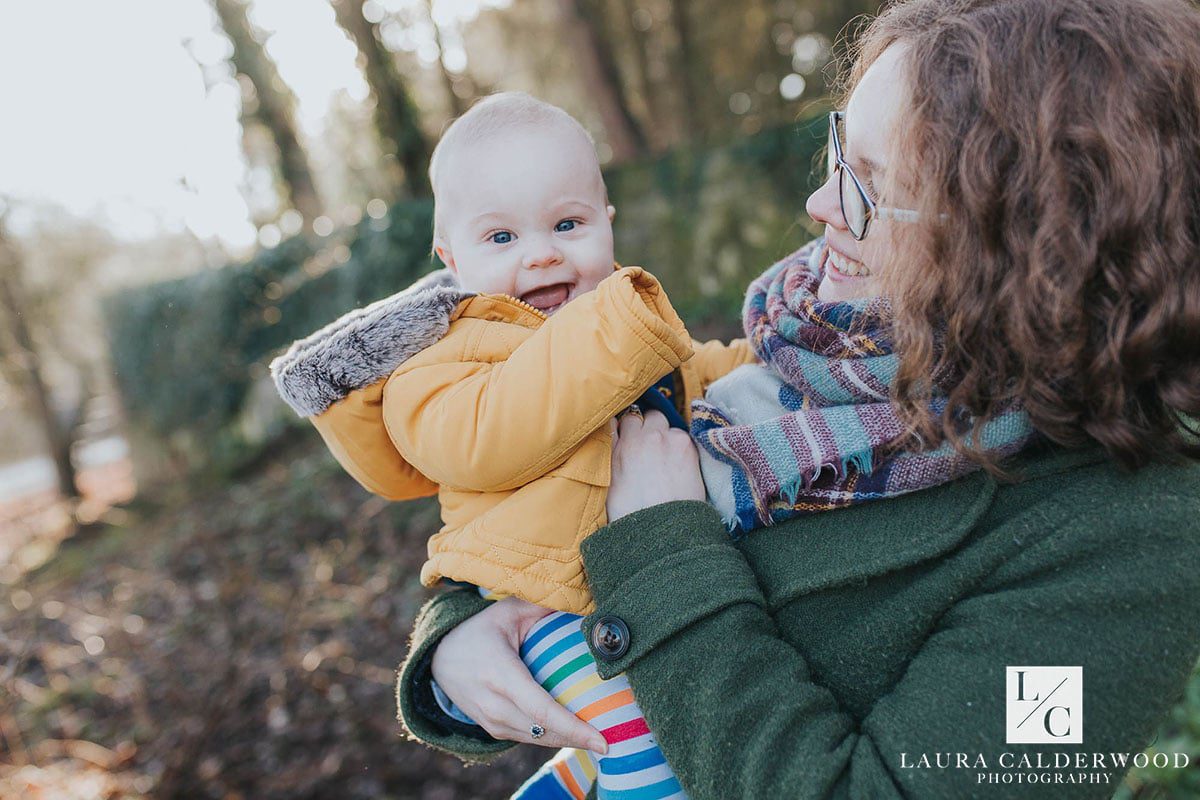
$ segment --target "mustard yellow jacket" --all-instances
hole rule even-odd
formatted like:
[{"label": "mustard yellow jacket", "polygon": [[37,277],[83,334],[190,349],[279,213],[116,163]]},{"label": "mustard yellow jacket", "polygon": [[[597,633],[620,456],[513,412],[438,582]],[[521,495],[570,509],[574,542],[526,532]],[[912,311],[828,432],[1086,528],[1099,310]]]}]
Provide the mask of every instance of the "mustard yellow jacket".
[{"label": "mustard yellow jacket", "polygon": [[715,379],[754,358],[746,343],[693,342],[656,279],[640,267],[624,267],[550,317],[511,296],[462,293],[446,270],[433,274],[409,290],[351,314],[300,342],[271,366],[282,395],[300,414],[309,417],[343,467],[368,490],[395,501],[438,493],[444,526],[428,543],[429,558],[420,575],[428,586],[443,578],[465,581],[554,609],[586,614],[593,610],[578,548],[583,538],[605,525],[611,448],[607,422],[663,376],[675,370],[683,392],[682,412]]}]

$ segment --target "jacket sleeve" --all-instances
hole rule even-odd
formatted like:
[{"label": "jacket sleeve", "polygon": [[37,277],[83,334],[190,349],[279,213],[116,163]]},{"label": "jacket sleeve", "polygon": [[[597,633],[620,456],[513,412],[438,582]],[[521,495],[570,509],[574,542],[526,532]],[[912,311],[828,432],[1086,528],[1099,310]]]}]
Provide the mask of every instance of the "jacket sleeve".
[{"label": "jacket sleeve", "polygon": [[597,289],[578,298],[547,320],[501,363],[473,362],[471,351],[452,361],[416,358],[396,369],[385,388],[383,418],[392,441],[407,460],[440,485],[477,491],[502,491],[523,485],[554,467],[590,435],[691,354],[690,338],[656,279],[640,268],[627,266],[604,280]]},{"label": "jacket sleeve", "polygon": [[318,415],[309,418],[340,465],[368,491],[394,501],[407,500],[436,494],[439,487],[403,458],[389,439],[380,421],[380,409],[385,381],[381,380],[353,392]]},{"label": "jacket sleeve", "polygon": [[703,393],[711,383],[719,379],[741,365],[757,362],[757,356],[745,338],[733,340],[726,344],[718,340],[712,340],[703,343],[693,340],[694,355],[691,360],[695,366],[700,383],[699,392]]},{"label": "jacket sleeve", "polygon": [[433,651],[446,633],[490,604],[473,589],[457,589],[440,593],[425,604],[414,623],[409,652],[398,673],[396,692],[399,718],[411,737],[443,751],[452,753],[467,761],[487,761],[517,744],[510,741],[496,740],[479,728],[458,723],[439,709],[433,696],[430,666]]},{"label": "jacket sleeve", "polygon": [[[813,676],[804,654],[782,637],[752,571],[711,507],[692,500],[648,508],[618,520],[585,540],[581,548],[598,610],[584,621],[588,641],[597,618],[615,613],[627,622],[631,647],[619,660],[599,663],[604,678],[625,670],[652,730],[693,800],[774,797],[900,798],[1021,797],[1109,797],[1113,785],[1034,783],[980,786],[973,769],[904,769],[902,757],[913,761],[922,753],[991,750],[1035,757],[1042,745],[1005,744],[1004,666],[1025,664],[1070,665],[1102,648],[1103,656],[1089,659],[1084,688],[1090,723],[1080,752],[1137,753],[1145,746],[1195,663],[1200,594],[1195,541],[1184,541],[1186,531],[1155,530],[1152,523],[1134,530],[1110,528],[1099,538],[1072,530],[1051,530],[1001,566],[971,594],[950,608],[890,691],[864,714],[853,715]],[[1188,568],[1163,569],[1184,557]]]}]

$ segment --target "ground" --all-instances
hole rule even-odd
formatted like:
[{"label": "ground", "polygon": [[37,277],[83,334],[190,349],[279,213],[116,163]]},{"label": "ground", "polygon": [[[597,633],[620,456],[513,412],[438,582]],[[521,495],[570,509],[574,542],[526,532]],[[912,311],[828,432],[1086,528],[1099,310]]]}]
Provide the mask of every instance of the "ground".
[{"label": "ground", "polygon": [[[228,486],[175,496],[156,505],[142,500],[106,516],[106,524],[62,543],[45,564],[25,574],[6,573],[0,605],[0,728],[5,744],[0,757],[0,797],[373,798],[493,798],[506,796],[550,752],[528,746],[490,766],[465,769],[460,761],[404,739],[394,711],[394,671],[405,651],[411,621],[428,592],[415,581],[427,536],[437,525],[437,507],[431,502],[392,505],[368,496],[308,442],[281,455],[264,470]],[[41,562],[25,550],[25,563]]]}]

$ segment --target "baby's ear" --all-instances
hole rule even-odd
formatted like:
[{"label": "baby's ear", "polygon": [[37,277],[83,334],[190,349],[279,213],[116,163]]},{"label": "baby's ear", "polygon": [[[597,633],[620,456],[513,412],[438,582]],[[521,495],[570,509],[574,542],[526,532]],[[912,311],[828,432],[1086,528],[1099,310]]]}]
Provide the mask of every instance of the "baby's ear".
[{"label": "baby's ear", "polygon": [[457,277],[457,269],[453,255],[444,239],[438,237],[433,242],[434,248],[434,252],[446,267]]},{"label": "baby's ear", "polygon": [[606,211],[607,209],[607,215],[611,223],[613,221],[615,216],[616,210],[613,205],[608,205]]}]

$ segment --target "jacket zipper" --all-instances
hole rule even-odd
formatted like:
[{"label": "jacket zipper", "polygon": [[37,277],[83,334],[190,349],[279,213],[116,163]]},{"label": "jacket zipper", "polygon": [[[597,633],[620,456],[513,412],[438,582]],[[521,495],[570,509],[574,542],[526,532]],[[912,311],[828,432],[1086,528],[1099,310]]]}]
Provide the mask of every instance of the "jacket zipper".
[{"label": "jacket zipper", "polygon": [[[498,293],[493,296],[509,301],[524,309],[529,310],[544,321],[548,320],[548,316],[543,312],[530,304],[520,299],[504,293]],[[614,263],[615,270],[621,268],[619,264]]]},{"label": "jacket zipper", "polygon": [[530,304],[520,299],[507,294],[500,293],[496,296],[506,301],[514,304],[521,308],[531,312],[543,321],[548,320],[548,316],[543,312]]}]

